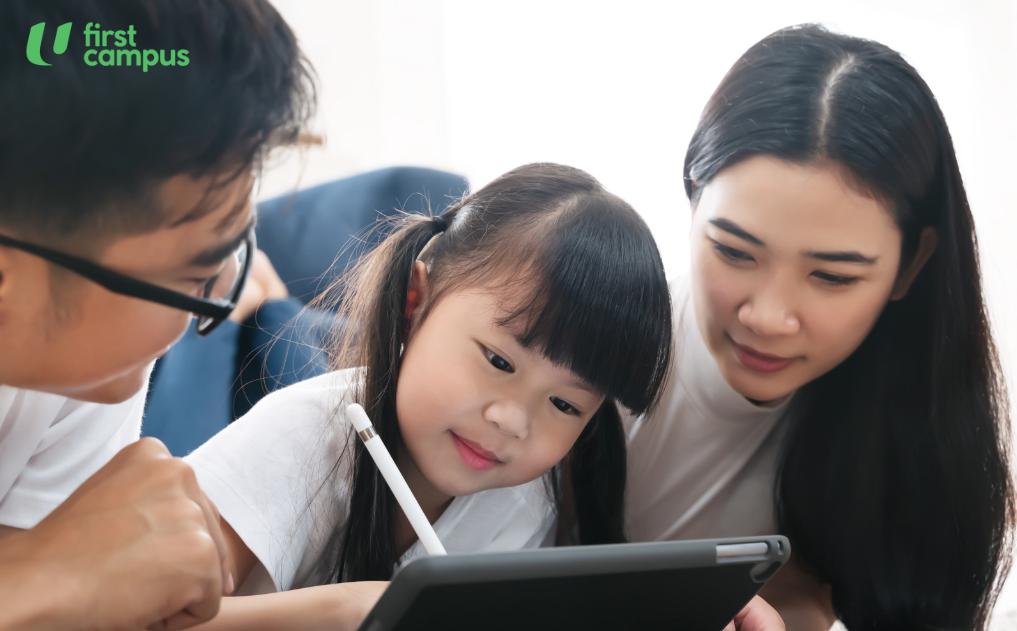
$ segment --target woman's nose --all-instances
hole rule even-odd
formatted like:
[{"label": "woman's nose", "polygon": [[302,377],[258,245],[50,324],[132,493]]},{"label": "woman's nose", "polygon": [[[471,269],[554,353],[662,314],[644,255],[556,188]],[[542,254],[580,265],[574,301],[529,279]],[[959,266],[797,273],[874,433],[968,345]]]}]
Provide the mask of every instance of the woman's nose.
[{"label": "woman's nose", "polygon": [[523,407],[511,401],[504,400],[492,403],[485,408],[484,413],[485,419],[495,425],[503,433],[523,440],[528,435],[529,427],[529,416]]},{"label": "woman's nose", "polygon": [[740,323],[760,337],[773,336],[788,336],[797,334],[802,326],[786,293],[775,289],[758,291],[739,307],[738,316]]}]

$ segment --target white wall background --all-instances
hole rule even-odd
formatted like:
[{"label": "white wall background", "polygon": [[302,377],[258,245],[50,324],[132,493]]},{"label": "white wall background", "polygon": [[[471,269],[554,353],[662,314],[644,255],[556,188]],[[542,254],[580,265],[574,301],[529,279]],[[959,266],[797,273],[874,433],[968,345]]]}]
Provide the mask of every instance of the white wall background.
[{"label": "white wall background", "polygon": [[[548,0],[274,0],[297,34],[320,77],[320,111],[316,129],[327,136],[327,145],[282,161],[264,180],[261,198],[361,171],[398,164],[429,166],[465,174],[476,187],[513,167],[533,161],[557,161],[586,169],[643,214],[659,241],[669,276],[687,270],[689,213],[681,178],[684,153],[703,105],[727,69],[752,43],[780,27],[814,20],[840,31],[878,40],[902,52],[932,86],[951,127],[977,225],[990,310],[1012,391],[1017,390],[1017,281],[1017,204],[1013,190],[1017,179],[1017,0],[860,0],[836,2],[817,0],[730,0],[726,2]],[[1002,605],[1014,615],[1005,628],[1017,628],[1017,585],[1011,585]]]}]

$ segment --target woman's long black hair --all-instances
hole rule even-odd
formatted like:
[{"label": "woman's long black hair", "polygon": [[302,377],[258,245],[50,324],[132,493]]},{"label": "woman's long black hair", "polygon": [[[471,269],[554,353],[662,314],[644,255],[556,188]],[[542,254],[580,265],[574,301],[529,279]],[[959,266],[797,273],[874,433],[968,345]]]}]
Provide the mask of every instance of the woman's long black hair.
[{"label": "woman's long black hair", "polygon": [[[514,321],[522,325],[521,344],[539,350],[548,360],[568,368],[607,397],[560,466],[554,467],[548,481],[559,519],[559,542],[590,544],[624,542],[625,439],[616,402],[639,414],[654,405],[670,363],[672,331],[671,304],[662,262],[648,227],[633,209],[581,170],[554,164],[534,164],[515,169],[460,201],[436,218],[409,214],[395,219],[385,240],[359,263],[343,293],[341,312],[351,323],[335,342],[333,367],[362,367],[364,379],[354,398],[364,406],[394,459],[403,447],[396,415],[396,391],[401,365],[401,347],[407,331],[407,294],[413,265],[429,242],[422,259],[429,267],[428,294],[421,308],[421,322],[448,293],[470,288],[488,288],[504,298],[506,311],[502,324]],[[395,541],[396,501],[360,441],[353,441],[349,516],[337,526],[321,564],[323,581],[389,580],[398,559]]]},{"label": "woman's long black hair", "polygon": [[903,299],[890,302],[861,346],[842,364],[800,389],[790,403],[790,425],[774,493],[782,532],[790,537],[799,563],[831,587],[834,610],[849,629],[984,629],[1006,568],[1014,508],[1011,474],[1008,464],[1009,424],[1006,395],[984,305],[973,222],[947,124],[928,85],[898,53],[875,42],[832,33],[808,24],[778,31],[753,46],[735,63],[708,103],[685,156],[685,186],[694,206],[703,187],[720,171],[752,155],[771,155],[797,164],[830,162],[845,168],[860,191],[885,202],[903,235],[901,269],[914,257],[922,228],[936,228],[938,247]]}]

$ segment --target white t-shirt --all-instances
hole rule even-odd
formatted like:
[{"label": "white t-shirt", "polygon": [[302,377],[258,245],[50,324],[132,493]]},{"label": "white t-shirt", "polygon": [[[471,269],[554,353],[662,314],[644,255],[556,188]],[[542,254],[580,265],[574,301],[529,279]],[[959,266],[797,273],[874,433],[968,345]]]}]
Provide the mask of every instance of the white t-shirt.
[{"label": "white t-shirt", "polygon": [[145,388],[126,402],[111,405],[83,402],[57,395],[0,385],[0,524],[25,529],[33,527],[61,503],[79,486],[125,446],[139,439],[146,394]]},{"label": "white t-shirt", "polygon": [[[184,459],[195,470],[201,487],[260,562],[238,592],[251,595],[314,585],[316,565],[334,529],[344,522],[349,512],[347,489],[350,457],[354,435],[343,404],[357,371],[350,369],[320,376],[274,392],[260,401],[253,409]],[[554,508],[545,490],[543,478],[520,486],[491,490],[455,498],[433,526],[448,553],[507,551],[540,546],[555,527]],[[419,540],[400,558],[400,564],[425,552]]]},{"label": "white t-shirt", "polygon": [[632,541],[652,541],[777,534],[773,502],[773,487],[784,423],[780,423],[786,400],[775,406],[757,406],[731,388],[723,377],[697,328],[687,277],[671,284],[675,315],[676,347],[671,373],[658,407],[651,414],[627,423],[629,444],[626,510],[627,533]]}]

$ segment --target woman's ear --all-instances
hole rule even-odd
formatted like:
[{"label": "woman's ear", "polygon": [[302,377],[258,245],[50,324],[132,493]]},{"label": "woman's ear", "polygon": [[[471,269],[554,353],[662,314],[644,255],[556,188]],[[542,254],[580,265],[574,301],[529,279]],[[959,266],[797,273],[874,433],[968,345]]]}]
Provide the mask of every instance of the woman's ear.
[{"label": "woman's ear", "polygon": [[938,240],[936,230],[931,227],[927,227],[922,230],[917,251],[907,269],[900,274],[890,298],[892,300],[900,300],[906,295],[916,277],[936,249]]},{"label": "woman's ear", "polygon": [[428,286],[428,274],[426,264],[420,261],[416,261],[413,266],[406,303],[406,319],[407,331],[412,331],[414,322],[413,316],[419,306],[426,297]]}]

